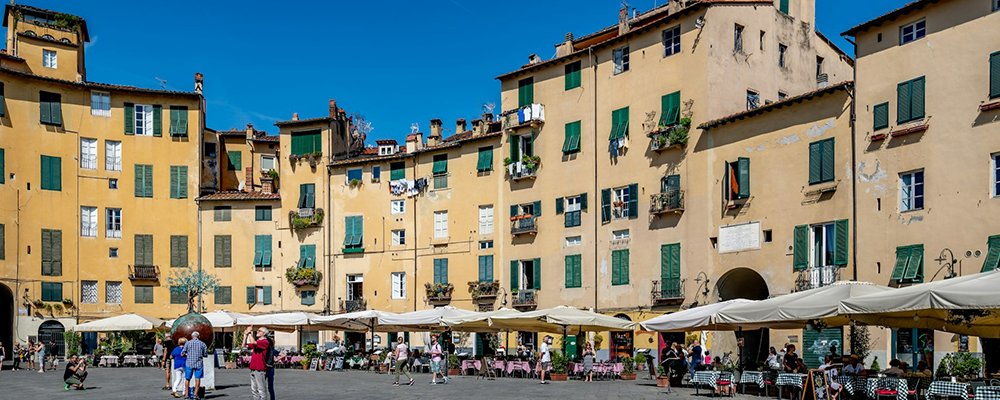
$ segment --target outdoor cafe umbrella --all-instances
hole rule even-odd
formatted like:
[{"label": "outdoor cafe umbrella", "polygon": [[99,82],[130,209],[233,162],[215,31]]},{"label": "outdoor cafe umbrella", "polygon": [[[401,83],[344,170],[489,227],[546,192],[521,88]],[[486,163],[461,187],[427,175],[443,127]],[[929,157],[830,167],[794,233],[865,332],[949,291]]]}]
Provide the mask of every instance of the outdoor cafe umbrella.
[{"label": "outdoor cafe umbrella", "polygon": [[887,293],[879,293],[845,299],[841,303],[840,312],[849,315],[851,319],[868,324],[899,328],[924,328],[989,338],[1000,338],[1000,277],[1000,272],[992,271],[943,280],[920,284],[894,290]]},{"label": "outdoor cafe umbrella", "polygon": [[838,309],[841,301],[853,297],[876,293],[891,292],[895,289],[866,282],[839,281],[829,285],[779,296],[755,302],[729,307],[719,312],[715,323],[734,326],[738,329],[778,328],[796,329],[819,323],[828,326],[842,326],[851,323],[847,316],[839,313]]},{"label": "outdoor cafe umbrella", "polygon": [[380,328],[387,331],[439,331],[447,329],[442,324],[442,320],[446,318],[465,318],[477,316],[483,313],[456,308],[448,306],[397,314],[387,314],[379,316],[377,321]]},{"label": "outdoor cafe umbrella", "polygon": [[602,314],[567,306],[557,306],[557,307],[516,314],[491,316],[489,320],[492,328],[518,331],[541,332],[562,332],[566,334],[575,334],[586,331],[627,331],[632,330],[635,324],[633,322]]},{"label": "outdoor cafe umbrella", "polygon": [[500,308],[499,310],[487,312],[483,312],[462,316],[451,316],[442,318],[441,323],[449,330],[467,332],[487,332],[501,330],[490,325],[490,318],[498,316],[508,316],[522,314],[522,312],[508,308]]},{"label": "outdoor cafe umbrella", "polygon": [[157,318],[149,317],[137,314],[124,314],[122,315],[100,319],[77,325],[72,329],[77,332],[101,332],[124,331],[150,331],[163,329],[165,325],[165,321]]},{"label": "outdoor cafe umbrella", "polygon": [[322,329],[352,331],[362,332],[371,330],[374,334],[376,330],[385,332],[386,330],[379,329],[379,319],[396,314],[388,312],[373,310],[365,310],[348,313],[320,316],[313,316],[308,320],[312,325],[322,327]]},{"label": "outdoor cafe umbrella", "polygon": [[269,314],[253,315],[238,319],[237,326],[263,326],[273,330],[286,331],[293,331],[296,329],[307,328],[310,322],[310,318],[315,317],[315,314],[302,312],[286,312],[282,313],[273,313]]},{"label": "outdoor cafe umbrella", "polygon": [[665,332],[682,332],[700,330],[736,330],[733,326],[718,324],[716,319],[719,312],[730,307],[754,302],[753,300],[741,299],[735,299],[709,304],[660,316],[644,321],[639,324],[643,330]]}]

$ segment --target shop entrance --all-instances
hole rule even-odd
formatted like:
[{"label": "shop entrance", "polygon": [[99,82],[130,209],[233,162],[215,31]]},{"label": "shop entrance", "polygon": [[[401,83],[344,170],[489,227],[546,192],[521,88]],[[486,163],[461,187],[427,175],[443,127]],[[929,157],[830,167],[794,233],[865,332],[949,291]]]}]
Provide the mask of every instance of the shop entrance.
[{"label": "shop entrance", "polygon": [[[738,267],[724,274],[718,281],[716,286],[720,301],[725,301],[735,299],[763,300],[769,298],[769,290],[766,282],[760,274],[750,268]],[[738,342],[741,338],[743,343],[740,361],[743,367],[749,369],[760,365],[767,356],[769,344],[769,333],[768,329],[753,330],[736,332]]]}]

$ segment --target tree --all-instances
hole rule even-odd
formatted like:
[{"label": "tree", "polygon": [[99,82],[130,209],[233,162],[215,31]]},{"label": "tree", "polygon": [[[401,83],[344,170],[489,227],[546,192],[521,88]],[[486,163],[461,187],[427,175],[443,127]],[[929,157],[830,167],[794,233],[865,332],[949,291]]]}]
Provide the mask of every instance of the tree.
[{"label": "tree", "polygon": [[197,297],[204,293],[213,292],[219,285],[220,281],[218,277],[200,270],[182,269],[173,272],[172,276],[168,278],[172,293],[179,294],[186,294],[188,297],[188,312],[194,312],[195,308],[194,302]]}]

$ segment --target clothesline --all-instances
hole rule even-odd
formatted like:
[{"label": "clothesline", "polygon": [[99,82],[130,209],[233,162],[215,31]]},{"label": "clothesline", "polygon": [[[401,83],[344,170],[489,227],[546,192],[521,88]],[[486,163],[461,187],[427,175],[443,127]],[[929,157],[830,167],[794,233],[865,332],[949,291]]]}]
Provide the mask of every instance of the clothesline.
[{"label": "clothesline", "polygon": [[403,179],[393,180],[389,182],[389,192],[393,195],[398,196],[405,195],[408,197],[413,197],[418,195],[426,189],[427,185],[427,178],[419,178],[415,180],[409,180]]}]

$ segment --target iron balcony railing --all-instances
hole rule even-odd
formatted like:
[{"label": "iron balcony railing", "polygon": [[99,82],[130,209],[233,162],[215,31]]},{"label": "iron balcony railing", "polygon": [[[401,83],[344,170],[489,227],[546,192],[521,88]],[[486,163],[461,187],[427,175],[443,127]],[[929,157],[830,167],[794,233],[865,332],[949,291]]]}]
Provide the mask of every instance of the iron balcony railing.
[{"label": "iron balcony railing", "polygon": [[513,296],[513,306],[517,308],[524,308],[537,307],[536,294],[536,290],[521,290]]},{"label": "iron balcony railing", "polygon": [[516,216],[511,225],[511,234],[516,235],[532,233],[537,233],[537,217],[529,215],[525,216]]},{"label": "iron balcony railing", "polygon": [[684,210],[684,190],[672,189],[661,193],[656,193],[651,195],[650,209],[650,213],[657,214],[672,212],[680,212]]},{"label": "iron balcony railing", "polygon": [[159,271],[158,266],[152,265],[129,265],[129,280],[152,281],[159,281]]},{"label": "iron balcony railing", "polygon": [[340,308],[342,312],[350,312],[361,311],[366,310],[367,305],[365,299],[356,299],[354,300],[341,300]]},{"label": "iron balcony railing", "polygon": [[538,164],[528,164],[520,161],[516,161],[507,166],[510,179],[515,180],[534,178],[538,170]]},{"label": "iron balcony railing", "polygon": [[654,305],[661,305],[671,303],[679,303],[683,302],[684,296],[682,283],[680,279],[670,279],[666,280],[657,280],[652,282],[651,298]]},{"label": "iron balcony railing", "polygon": [[832,284],[840,279],[841,266],[833,265],[826,266],[810,267],[800,271],[796,280],[795,291],[802,291],[826,286]]}]

